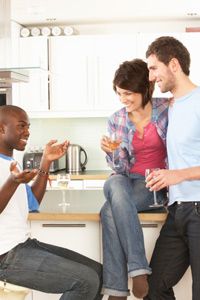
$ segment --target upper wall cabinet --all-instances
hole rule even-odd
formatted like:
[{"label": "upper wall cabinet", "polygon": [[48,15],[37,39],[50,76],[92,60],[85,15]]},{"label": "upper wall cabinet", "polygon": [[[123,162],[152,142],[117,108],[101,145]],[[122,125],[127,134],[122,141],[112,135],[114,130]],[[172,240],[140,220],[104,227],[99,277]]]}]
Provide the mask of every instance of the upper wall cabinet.
[{"label": "upper wall cabinet", "polygon": [[30,37],[26,38],[20,38],[19,47],[20,51],[19,60],[20,67],[29,70],[29,83],[18,83],[18,96],[14,98],[15,103],[22,107],[29,112],[40,111],[48,111],[48,41],[46,37]]},{"label": "upper wall cabinet", "polygon": [[200,38],[200,33],[194,32],[196,33],[181,33],[180,35],[180,39],[182,42],[186,47],[190,53],[191,62],[190,69],[190,78],[195,84],[200,85],[199,66],[199,62],[200,44],[199,42]]},{"label": "upper wall cabinet", "polygon": [[137,38],[136,34],[134,35],[128,35],[96,36],[94,39],[94,58],[95,62],[94,65],[95,67],[93,79],[94,78],[93,86],[94,88],[94,110],[99,111],[102,115],[105,110],[105,116],[107,111],[109,113],[113,113],[117,109],[119,109],[122,105],[119,100],[113,89],[113,81],[115,73],[121,63],[127,60],[131,60],[137,57]]},{"label": "upper wall cabinet", "polygon": [[31,68],[40,68],[46,70],[48,70],[48,37],[39,36],[38,37],[34,37],[20,38],[20,67]]},{"label": "upper wall cabinet", "polygon": [[107,116],[113,112],[121,106],[119,101],[113,90],[112,81],[116,70],[121,62],[128,59],[133,59],[136,55],[136,36],[118,36],[109,35],[105,36],[82,36],[60,37],[54,37],[50,39],[50,105],[52,110],[58,112],[65,111],[67,115],[90,116]]},{"label": "upper wall cabinet", "polygon": [[[20,38],[20,66],[29,69],[30,75],[30,79],[29,83],[20,83],[18,97],[15,97],[15,104],[19,105],[28,111],[30,116],[35,117],[85,117],[108,116],[121,107],[121,103],[113,90],[113,80],[115,72],[121,63],[126,60],[130,60],[137,57],[146,60],[145,54],[149,44],[161,35],[172,35],[183,42],[190,52],[191,56],[191,78],[196,84],[200,84],[198,63],[200,48],[200,43],[196,42],[200,39],[200,33],[167,33],[163,34],[157,33],[135,33],[137,34],[117,35],[92,35],[47,37],[36,37]],[[170,93],[162,94],[156,85],[154,95],[155,97],[171,97]]]},{"label": "upper wall cabinet", "polygon": [[93,46],[92,39],[89,37],[81,37],[73,36],[71,37],[54,37],[50,39],[50,104],[51,110],[58,112],[72,112],[74,113],[83,111],[83,112],[92,110],[92,106],[89,84],[89,77],[91,73]]}]

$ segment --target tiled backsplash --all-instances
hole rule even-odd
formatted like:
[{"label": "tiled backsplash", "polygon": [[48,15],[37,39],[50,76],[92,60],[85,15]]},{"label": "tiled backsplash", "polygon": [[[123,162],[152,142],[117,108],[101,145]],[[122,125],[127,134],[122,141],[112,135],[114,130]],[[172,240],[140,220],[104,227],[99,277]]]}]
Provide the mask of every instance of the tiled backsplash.
[{"label": "tiled backsplash", "polygon": [[[30,130],[31,133],[28,144],[26,148],[26,151],[31,148],[36,147],[41,147],[45,145],[50,139],[58,139],[58,142],[61,142],[66,139],[70,140],[71,143],[79,144],[84,148],[87,153],[88,157],[88,162],[86,166],[86,170],[104,170],[109,169],[107,165],[105,160],[105,156],[104,152],[100,148],[100,140],[102,135],[106,133],[107,123],[107,118],[66,118],[68,119],[60,118],[50,119],[30,119],[31,123]],[[15,153],[15,158],[22,161],[23,153]],[[61,167],[64,167],[64,159],[60,160]]]}]

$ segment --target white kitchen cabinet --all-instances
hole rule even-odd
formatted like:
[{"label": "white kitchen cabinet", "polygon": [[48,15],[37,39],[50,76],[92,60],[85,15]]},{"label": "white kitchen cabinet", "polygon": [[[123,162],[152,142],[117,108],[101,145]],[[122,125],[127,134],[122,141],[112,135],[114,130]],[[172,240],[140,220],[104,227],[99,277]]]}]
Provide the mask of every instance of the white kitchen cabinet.
[{"label": "white kitchen cabinet", "polygon": [[27,83],[18,83],[19,87],[19,99],[17,100],[17,104],[28,112],[43,111],[45,111],[44,112],[48,110],[48,72],[43,70],[35,69],[30,69],[29,72],[29,82]]},{"label": "white kitchen cabinet", "polygon": [[[79,221],[76,222],[72,221],[66,222],[68,221],[31,221],[31,236],[40,240],[44,242],[56,245],[70,249],[80,253],[89,257],[97,261],[100,261],[100,227],[99,222],[85,221],[87,222]],[[33,300],[58,300],[60,296],[51,294],[42,293],[37,291],[33,291]],[[59,275],[59,269],[58,272]]]},{"label": "white kitchen cabinet", "polygon": [[56,111],[83,111],[92,110],[92,105],[90,99],[90,90],[88,86],[88,78],[90,75],[91,70],[89,68],[90,64],[89,63],[92,59],[92,50],[93,52],[92,39],[89,37],[73,36],[71,37],[54,37],[50,39],[50,100],[51,110]]},{"label": "white kitchen cabinet", "polygon": [[26,38],[20,38],[19,45],[20,52],[19,59],[19,63],[20,67],[28,70],[29,74],[29,82],[25,83],[18,83],[18,94],[15,95],[14,100],[14,104],[18,105],[25,109],[27,112],[42,111],[48,111],[48,41],[46,37],[28,37]]},{"label": "white kitchen cabinet", "polygon": [[[34,37],[20,38],[20,66],[29,69],[30,75],[30,82],[17,84],[19,88],[14,98],[14,104],[22,106],[30,113],[35,113],[35,116],[62,117],[101,117],[108,116],[121,106],[118,96],[114,93],[112,83],[115,71],[123,61],[133,59],[137,57],[146,60],[145,55],[148,45],[158,37],[162,35],[168,35],[173,36],[181,40],[186,46],[190,52],[191,56],[191,78],[196,84],[200,84],[198,65],[197,63],[200,44],[197,42],[200,36],[200,33],[137,33],[124,35],[117,34],[107,35],[89,35],[48,37]],[[154,95],[156,97],[171,97],[170,92],[162,94],[156,85]]]},{"label": "white kitchen cabinet", "polygon": [[181,41],[186,47],[190,53],[191,62],[190,69],[190,74],[189,76],[192,81],[197,85],[200,85],[199,66],[198,60],[199,62],[200,44],[199,42],[200,38],[200,33],[198,32],[186,32],[180,34],[180,39]]},{"label": "white kitchen cabinet", "polygon": [[20,38],[19,44],[20,54],[19,58],[20,62],[20,67],[27,68],[41,68],[45,70],[49,69],[48,68],[48,50],[47,52],[48,46],[48,37],[39,36],[38,37],[34,37]]},{"label": "white kitchen cabinet", "polygon": [[95,72],[94,76],[95,80],[95,87],[94,106],[94,110],[102,112],[107,111],[112,113],[123,105],[120,102],[119,97],[115,93],[113,89],[113,81],[115,73],[121,63],[127,60],[131,60],[137,57],[137,35],[135,34],[127,35],[116,35],[96,36],[94,39],[95,47],[94,45],[95,59]]},{"label": "white kitchen cabinet", "polygon": [[115,71],[124,60],[132,59],[136,56],[137,50],[136,35],[109,35],[105,36],[82,36],[60,37],[54,37],[50,39],[50,81],[51,91],[50,104],[51,110],[59,112],[64,111],[69,115],[86,116],[107,116],[120,107],[121,105],[113,90],[112,83]]},{"label": "white kitchen cabinet", "polygon": [[162,223],[158,222],[142,222],[142,226],[144,238],[145,248],[147,260],[150,261],[153,251],[155,243],[159,235],[162,225]]},{"label": "white kitchen cabinet", "polygon": [[40,240],[44,242],[57,245],[63,247],[68,248],[72,250],[77,251],[84,255],[85,255],[95,260],[100,261],[100,241],[99,234],[100,228],[99,222],[87,221],[53,221],[55,222],[49,221],[31,221],[31,236]]}]

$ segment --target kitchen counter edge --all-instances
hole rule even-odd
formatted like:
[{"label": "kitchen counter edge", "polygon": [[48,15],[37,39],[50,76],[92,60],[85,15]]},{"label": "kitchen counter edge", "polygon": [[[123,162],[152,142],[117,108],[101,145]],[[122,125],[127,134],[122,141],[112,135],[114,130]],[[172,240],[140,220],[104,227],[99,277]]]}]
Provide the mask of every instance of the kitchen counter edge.
[{"label": "kitchen counter edge", "polygon": [[[29,213],[29,218],[27,218],[31,221],[100,221],[100,217],[99,213],[76,213],[72,214],[62,213]],[[139,213],[139,218],[141,222],[147,221],[148,222],[164,222],[166,218],[167,214],[167,213],[163,212],[165,213]]]},{"label": "kitchen counter edge", "polygon": [[[105,180],[109,177],[112,172],[113,171],[107,170],[90,170],[86,171],[77,173],[71,173],[70,175],[72,180]],[[56,180],[57,176],[57,174],[62,174],[66,172],[62,171],[59,171],[61,172],[51,173],[50,176],[49,176],[51,180]]]}]

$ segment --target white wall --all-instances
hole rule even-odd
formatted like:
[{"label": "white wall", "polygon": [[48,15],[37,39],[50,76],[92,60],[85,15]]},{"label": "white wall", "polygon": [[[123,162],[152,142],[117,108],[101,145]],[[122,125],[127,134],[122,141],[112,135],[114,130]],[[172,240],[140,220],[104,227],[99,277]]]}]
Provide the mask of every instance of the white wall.
[{"label": "white wall", "polygon": [[[44,145],[51,139],[58,139],[59,143],[66,139],[68,139],[72,143],[80,144],[86,151],[88,155],[88,162],[86,166],[86,170],[103,170],[108,169],[107,165],[105,161],[105,157],[104,153],[100,148],[100,140],[102,135],[106,133],[107,122],[107,118],[81,118],[65,119],[63,118],[57,119],[31,119],[31,125],[30,130],[31,134],[29,140],[26,150],[27,150],[31,147],[39,147]],[[21,162],[23,153],[18,152],[15,156],[17,160]],[[64,166],[64,160],[61,160],[61,166]]]}]

